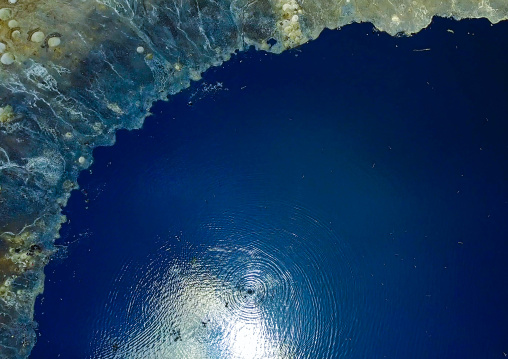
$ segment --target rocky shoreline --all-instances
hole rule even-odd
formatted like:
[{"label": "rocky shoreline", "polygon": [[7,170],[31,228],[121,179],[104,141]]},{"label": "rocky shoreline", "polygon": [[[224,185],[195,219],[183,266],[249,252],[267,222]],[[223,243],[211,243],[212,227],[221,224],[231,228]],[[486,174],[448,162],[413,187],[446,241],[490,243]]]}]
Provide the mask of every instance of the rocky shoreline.
[{"label": "rocky shoreline", "polygon": [[503,0],[477,3],[465,0],[447,4],[437,1],[406,2],[402,1],[327,1],[320,0],[309,3],[294,0],[197,2],[169,3],[161,1],[127,2],[113,0],[59,3],[48,1],[10,0],[0,11],[0,207],[0,356],[8,358],[26,358],[35,343],[36,324],[33,320],[34,300],[43,290],[45,267],[55,250],[53,243],[65,218],[61,212],[77,182],[78,173],[91,165],[93,148],[113,144],[116,130],[140,128],[154,101],[163,100],[187,87],[211,66],[219,66],[236,52],[253,46],[260,50],[278,53],[317,38],[324,28],[339,28],[353,22],[372,22],[376,28],[392,35],[414,33],[426,27],[436,15],[459,19],[484,17],[495,23],[508,18],[508,4]]}]

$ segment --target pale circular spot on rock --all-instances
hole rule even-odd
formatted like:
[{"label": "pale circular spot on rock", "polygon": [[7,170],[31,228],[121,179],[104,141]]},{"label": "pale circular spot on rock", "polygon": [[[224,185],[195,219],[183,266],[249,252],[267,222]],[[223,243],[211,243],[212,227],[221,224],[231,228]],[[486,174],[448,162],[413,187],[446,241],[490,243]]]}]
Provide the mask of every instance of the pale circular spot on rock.
[{"label": "pale circular spot on rock", "polygon": [[18,30],[16,30],[11,33],[11,38],[14,40],[19,40],[21,37],[21,32]]},{"label": "pale circular spot on rock", "polygon": [[19,26],[19,25],[18,21],[17,21],[13,19],[8,22],[8,27],[12,29],[13,28],[15,28]]},{"label": "pale circular spot on rock", "polygon": [[6,44],[2,42],[0,42],[0,53],[3,53],[4,52],[6,48]]},{"label": "pale circular spot on rock", "polygon": [[141,54],[144,53],[145,50],[144,47],[140,46],[138,48],[137,46],[137,50],[136,48],[137,53]]},{"label": "pale circular spot on rock", "polygon": [[8,65],[12,64],[15,60],[15,59],[14,55],[8,52],[6,53],[4,53],[0,58],[0,62],[5,65]]},{"label": "pale circular spot on rock", "polygon": [[41,31],[35,31],[31,36],[30,40],[33,42],[39,43],[43,41],[45,36],[45,34]]},{"label": "pale circular spot on rock", "polygon": [[8,8],[4,8],[0,9],[0,20],[6,21],[7,20],[12,16],[12,10]]},{"label": "pale circular spot on rock", "polygon": [[82,166],[86,161],[85,157],[82,156],[78,158],[78,161]]},{"label": "pale circular spot on rock", "polygon": [[60,45],[61,41],[60,37],[52,37],[48,39],[47,43],[49,47],[56,47]]}]

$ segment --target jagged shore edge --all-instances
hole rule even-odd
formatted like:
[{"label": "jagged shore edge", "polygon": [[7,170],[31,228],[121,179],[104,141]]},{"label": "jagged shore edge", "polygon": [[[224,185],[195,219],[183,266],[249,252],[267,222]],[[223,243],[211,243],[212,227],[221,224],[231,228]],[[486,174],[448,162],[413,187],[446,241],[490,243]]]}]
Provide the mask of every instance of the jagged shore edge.
[{"label": "jagged shore edge", "polygon": [[[18,325],[7,327],[3,326],[1,335],[2,341],[0,353],[9,353],[14,358],[27,358],[36,342],[36,334],[37,324],[33,321],[34,307],[37,296],[44,292],[44,268],[57,251],[53,245],[54,241],[58,238],[61,225],[66,222],[66,217],[59,213],[40,216],[35,222],[25,226],[18,233],[6,232],[1,234],[15,249],[14,253],[9,254],[10,260],[20,266],[20,270],[30,270],[30,278],[33,283],[25,290],[14,290],[12,286],[15,279],[7,281],[0,286],[0,297],[13,311],[7,315],[20,315],[12,320]],[[300,27],[297,19],[287,26],[279,28],[279,32],[287,32],[286,36],[281,37],[275,46],[269,46],[264,42],[247,42],[245,48],[237,50],[243,51],[252,46],[259,50],[279,53],[318,38],[324,28],[335,29],[339,28],[331,25],[305,33]],[[76,183],[79,173],[74,173],[72,177],[57,200],[60,208],[65,207],[72,191],[78,188]],[[429,25],[430,21],[418,29],[410,28],[405,32],[398,31],[396,27],[373,24],[378,30],[387,32],[392,35],[403,34],[408,35],[415,34]],[[154,98],[150,101],[167,100],[169,95],[173,95],[190,86],[190,82],[186,82],[182,87],[174,91],[169,90]],[[150,116],[150,112],[145,112],[130,123],[128,129],[137,129],[141,128],[146,117]],[[89,168],[93,162],[92,155],[84,159],[81,171]],[[114,144],[115,137],[113,132],[100,146],[110,146]],[[458,20],[472,17],[453,14],[437,15]],[[487,18],[494,24],[507,19],[507,17]],[[203,72],[212,66],[219,66],[224,62],[220,61],[199,69]],[[291,19],[298,15],[298,8],[290,10],[295,12]],[[232,54],[226,54],[223,58],[226,62]],[[200,77],[195,75],[189,79],[198,81]],[[9,116],[8,109],[0,115]],[[42,233],[35,228],[46,228]],[[395,24],[398,19],[393,19]],[[43,226],[39,225],[42,220]]]}]

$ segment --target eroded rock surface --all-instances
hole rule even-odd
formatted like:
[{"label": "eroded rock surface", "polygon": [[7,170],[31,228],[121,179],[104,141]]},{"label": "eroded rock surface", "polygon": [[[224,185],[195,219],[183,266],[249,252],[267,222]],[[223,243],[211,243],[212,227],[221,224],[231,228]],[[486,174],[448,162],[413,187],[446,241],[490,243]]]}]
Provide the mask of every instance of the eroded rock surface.
[{"label": "eroded rock surface", "polygon": [[166,98],[188,86],[191,80],[198,80],[202,72],[227,60],[236,50],[243,50],[252,45],[259,49],[278,53],[316,38],[324,28],[338,28],[353,22],[371,22],[380,30],[392,34],[417,32],[429,24],[433,16],[453,17],[457,19],[484,17],[495,23],[508,18],[508,3],[504,0],[356,0],[260,0],[256,1],[164,0],[108,0],[98,1],[4,0],[0,8],[0,321],[0,358],[26,358],[35,342],[33,311],[35,298],[43,289],[43,269],[53,251],[53,242],[64,219],[60,213],[76,183],[78,173],[90,165],[92,149],[98,145],[112,145],[117,128],[140,128],[153,101]]}]

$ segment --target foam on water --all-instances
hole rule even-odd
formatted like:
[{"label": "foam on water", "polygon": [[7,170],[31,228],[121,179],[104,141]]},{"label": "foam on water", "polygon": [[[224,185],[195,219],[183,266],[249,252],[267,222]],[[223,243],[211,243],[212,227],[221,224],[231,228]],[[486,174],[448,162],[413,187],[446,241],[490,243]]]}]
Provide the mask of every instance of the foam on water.
[{"label": "foam on water", "polygon": [[[324,28],[337,28],[353,22],[371,21],[378,29],[392,34],[416,32],[427,26],[435,15],[458,18],[485,17],[495,23],[508,17],[508,3],[503,0],[420,1],[320,0],[308,2],[291,0],[229,1],[189,1],[171,2],[155,0],[142,2],[117,0],[64,2],[21,0],[6,2],[0,10],[0,227],[2,258],[0,262],[0,310],[1,314],[0,355],[4,357],[26,357],[34,344],[33,304],[43,285],[43,269],[53,251],[53,243],[63,220],[60,211],[65,204],[80,172],[91,164],[93,147],[112,144],[117,128],[140,128],[153,101],[166,98],[186,87],[209,67],[219,65],[237,51],[252,45],[259,49],[278,53],[316,38]],[[267,264],[259,273],[274,271],[275,283],[263,276],[251,277],[247,270],[244,279],[229,277],[227,273],[209,273],[212,282],[240,287],[231,291],[232,306],[249,309],[271,289],[270,285],[291,287],[291,278],[300,275],[297,268],[289,268],[289,277],[281,276],[276,263]],[[233,301],[238,294],[246,291],[251,284],[256,289],[253,301]],[[243,248],[250,251],[270,254],[269,248]],[[287,232],[271,233],[285,238]]]}]

